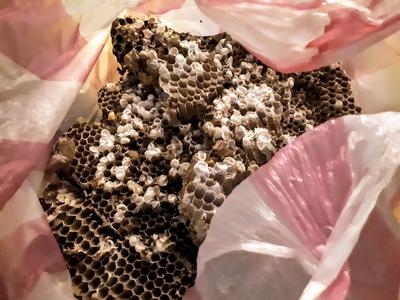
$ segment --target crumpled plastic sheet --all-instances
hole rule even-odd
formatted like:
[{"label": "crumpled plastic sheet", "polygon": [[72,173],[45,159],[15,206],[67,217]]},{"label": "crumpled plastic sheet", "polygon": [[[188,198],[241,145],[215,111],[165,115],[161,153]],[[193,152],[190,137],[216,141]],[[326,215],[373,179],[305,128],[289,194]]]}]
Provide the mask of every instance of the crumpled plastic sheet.
[{"label": "crumpled plastic sheet", "polygon": [[261,60],[270,66],[280,71],[288,72],[309,70],[338,61],[338,58],[348,57],[397,31],[400,27],[400,9],[398,1],[376,0],[372,1],[356,0],[352,1],[344,0],[331,1],[319,0],[307,0],[303,1],[293,0],[197,0],[199,7],[204,14],[219,25],[222,30],[228,32]]},{"label": "crumpled plastic sheet", "polygon": [[[400,72],[398,45],[393,35],[386,37],[398,28],[398,1],[324,1],[299,1],[181,0],[119,0],[111,1],[51,0],[23,1],[8,0],[0,2],[0,124],[0,300],[36,299],[73,299],[70,278],[61,254],[49,228],[38,198],[44,183],[43,177],[52,143],[58,135],[78,116],[90,118],[96,115],[96,92],[104,83],[118,78],[109,35],[109,27],[113,19],[128,12],[135,15],[152,14],[157,16],[166,24],[179,31],[189,31],[201,35],[213,34],[227,30],[251,51],[280,70],[291,71],[315,67],[325,63],[345,59],[345,66],[354,79],[353,83],[365,111],[372,112],[399,108],[398,87],[394,79]],[[371,63],[371,58],[383,51],[390,56],[381,63]],[[314,250],[309,258],[312,266],[318,264]],[[374,125],[377,129],[387,120],[379,119]],[[325,231],[319,235],[321,243],[328,237]],[[373,44],[374,46],[352,56],[355,52]],[[350,25],[352,34],[343,35]],[[341,14],[332,13],[340,7]],[[296,267],[296,272],[304,272]]]},{"label": "crumpled plastic sheet", "polygon": [[235,189],[213,218],[207,237],[201,246],[198,258],[198,272],[195,286],[184,299],[231,299],[260,299],[289,300],[336,299],[397,300],[399,296],[400,278],[400,216],[395,214],[394,210],[400,199],[400,113],[382,113],[368,116],[348,116],[330,121],[303,135],[277,153],[269,163],[263,166]]}]

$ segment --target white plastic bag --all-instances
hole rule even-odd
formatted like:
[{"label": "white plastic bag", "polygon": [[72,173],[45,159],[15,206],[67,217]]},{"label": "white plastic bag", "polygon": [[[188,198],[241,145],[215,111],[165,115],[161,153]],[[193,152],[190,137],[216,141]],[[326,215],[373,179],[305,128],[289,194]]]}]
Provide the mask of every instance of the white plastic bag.
[{"label": "white plastic bag", "polygon": [[267,299],[282,300],[301,299],[305,300],[320,299],[372,299],[398,300],[400,281],[400,221],[393,212],[400,195],[400,115],[395,112],[366,116],[347,116],[324,124],[306,133],[277,153],[269,163],[263,166],[235,189],[213,219],[205,241],[201,246],[198,259],[198,275],[195,286],[186,299]]},{"label": "white plastic bag", "polygon": [[[265,47],[260,57],[268,57],[276,68],[287,71],[313,67],[323,63],[342,59],[355,51],[372,44],[397,29],[398,1],[336,1],[331,5],[326,5],[327,1],[308,1],[298,7],[297,1],[234,1],[178,0],[174,1],[150,0],[89,1],[73,0],[49,0],[27,1],[6,0],[0,3],[0,116],[0,299],[73,299],[69,275],[38,201],[38,197],[43,181],[43,176],[52,142],[59,132],[68,127],[77,116],[90,117],[96,113],[96,91],[106,82],[115,80],[118,76],[109,38],[109,24],[120,14],[155,14],[170,26],[182,31],[187,30],[203,35],[226,30],[235,36],[254,52],[253,46]],[[325,24],[329,24],[330,10],[343,5],[351,6],[350,10],[363,18],[372,30],[357,36],[354,41],[345,45],[333,42],[341,34],[327,35]],[[323,49],[321,45],[309,48],[307,42],[328,36],[335,47]],[[357,77],[354,82],[362,89],[366,86]],[[278,14],[267,19],[265,13],[273,10]],[[254,26],[254,30],[246,31],[248,22]],[[239,17],[231,18],[230,12],[234,13]],[[278,52],[282,55],[278,57],[271,55]],[[266,26],[272,22],[278,27]],[[282,39],[282,34],[286,35],[288,40]],[[45,252],[41,246],[46,245]]]}]

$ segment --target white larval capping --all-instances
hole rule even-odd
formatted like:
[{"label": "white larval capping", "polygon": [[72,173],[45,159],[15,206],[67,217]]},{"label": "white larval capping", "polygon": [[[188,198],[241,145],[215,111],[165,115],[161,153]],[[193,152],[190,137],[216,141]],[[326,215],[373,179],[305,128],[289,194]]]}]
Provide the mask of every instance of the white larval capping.
[{"label": "white larval capping", "polygon": [[155,194],[155,189],[152,187],[148,187],[143,197],[144,202],[146,203],[150,203],[154,201],[155,200],[156,192]]},{"label": "white larval capping", "polygon": [[134,100],[138,97],[134,94],[123,93],[121,97],[119,102],[122,107],[125,108],[127,107],[129,103],[134,101]]},{"label": "white larval capping", "polygon": [[272,156],[272,154],[276,152],[276,148],[273,144],[273,140],[267,129],[263,128],[257,128],[253,131],[255,132],[256,142],[256,146],[260,151],[262,153],[268,157],[268,158]]},{"label": "white larval capping", "polygon": [[136,103],[133,107],[141,117],[145,120],[149,120],[153,118],[153,116],[151,112],[147,110],[141,105],[137,104],[136,106]]},{"label": "white larval capping", "polygon": [[157,177],[155,181],[158,186],[162,187],[167,185],[168,183],[168,176],[163,174],[158,177]]},{"label": "white larval capping", "polygon": [[134,182],[133,180],[129,180],[127,183],[128,188],[132,191],[133,191],[135,195],[140,195],[138,196],[142,195],[143,191],[143,187],[139,184]]},{"label": "white larval capping", "polygon": [[112,192],[112,191],[122,185],[121,184],[121,183],[109,181],[106,181],[103,186],[103,188],[105,191]]},{"label": "white larval capping", "polygon": [[162,153],[160,148],[155,146],[153,143],[150,143],[148,146],[147,150],[145,152],[145,156],[150,162],[153,158],[157,158],[161,156],[161,152]]},{"label": "white larval capping", "polygon": [[128,104],[123,111],[121,116],[121,120],[128,122],[131,122],[132,120],[132,105],[130,104]]},{"label": "white larval capping", "polygon": [[250,150],[250,152],[253,148],[254,143],[253,142],[254,136],[254,132],[250,130],[249,130],[247,131],[246,131],[244,136],[242,140],[242,144],[244,149],[246,150]]},{"label": "white larval capping", "polygon": [[117,211],[113,216],[113,220],[118,223],[123,221],[124,217],[124,213],[121,211]]},{"label": "white larval capping", "polygon": [[196,43],[197,42],[184,40],[179,43],[180,47],[185,48],[187,49],[189,53],[194,53],[199,51],[198,44]]},{"label": "white larval capping", "polygon": [[190,72],[193,72],[195,74],[201,74],[205,71],[204,70],[201,64],[197,62],[193,62],[191,66],[192,67],[192,71]]},{"label": "white larval capping", "polygon": [[213,167],[215,171],[215,172],[219,173],[223,173],[227,172],[228,168],[228,165],[224,162],[219,162],[215,163],[214,167]]},{"label": "white larval capping", "polygon": [[117,136],[119,137],[121,145],[122,144],[126,144],[130,143],[131,139],[135,140],[139,137],[139,133],[134,129],[133,128],[132,124],[129,123],[125,125],[119,125],[117,129]]},{"label": "white larval capping", "polygon": [[184,64],[186,60],[184,56],[182,54],[178,54],[177,56],[176,54],[175,61],[175,62],[179,64],[180,65]]},{"label": "white larval capping", "polygon": [[178,200],[178,197],[177,196],[173,194],[169,194],[167,197],[168,202],[172,204],[176,204]]},{"label": "white larval capping", "polygon": [[172,159],[170,162],[170,164],[171,168],[176,169],[178,169],[180,164],[179,159]]},{"label": "white larval capping", "polygon": [[208,178],[210,175],[210,171],[208,167],[208,165],[205,161],[199,160],[200,161],[196,162],[193,168],[193,170],[195,174],[195,180],[199,180],[201,178]]},{"label": "white larval capping", "polygon": [[90,146],[89,149],[90,152],[93,153],[94,156],[97,157],[98,157],[99,153],[99,151],[98,147],[94,146]]},{"label": "white larval capping", "polygon": [[111,152],[107,154],[107,155],[100,158],[100,162],[98,163],[96,167],[95,178],[96,179],[98,180],[98,184],[103,184],[105,183],[104,172],[108,163],[110,162],[114,162],[115,161],[115,157],[113,153]]},{"label": "white larval capping", "polygon": [[208,121],[209,122],[205,122],[203,126],[203,131],[204,129],[205,133],[211,136],[215,135],[214,134],[214,129],[215,129],[213,124],[212,123]]},{"label": "white larval capping", "polygon": [[110,150],[113,148],[114,144],[115,138],[107,129],[103,129],[101,132],[101,137],[100,137],[98,150],[101,152],[106,150]]},{"label": "white larval capping", "polygon": [[154,140],[159,138],[163,138],[164,136],[164,130],[160,125],[156,125],[155,127],[150,130],[149,134],[150,138],[154,139]]},{"label": "white larval capping", "polygon": [[115,175],[117,179],[118,180],[120,181],[124,179],[125,177],[125,167],[123,166],[113,166],[111,169],[111,174]]}]

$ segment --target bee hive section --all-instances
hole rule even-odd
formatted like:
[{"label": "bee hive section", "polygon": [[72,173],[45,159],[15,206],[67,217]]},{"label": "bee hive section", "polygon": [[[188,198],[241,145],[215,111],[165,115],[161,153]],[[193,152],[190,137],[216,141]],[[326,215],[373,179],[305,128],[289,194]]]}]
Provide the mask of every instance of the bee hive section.
[{"label": "bee hive section", "polygon": [[204,239],[212,217],[235,187],[261,165],[265,163],[281,148],[301,134],[329,119],[360,112],[352,97],[349,79],[338,65],[298,74],[281,74],[262,64],[225,33],[209,38],[174,32],[153,18],[125,18],[115,19],[111,30],[113,52],[119,63],[120,80],[105,85],[98,93],[98,103],[103,117],[97,124],[79,120],[56,142],[48,170],[57,174],[60,182],[48,186],[41,197],[41,202],[67,263],[77,299],[181,299],[187,288],[193,285],[196,274],[196,259],[198,247]]}]

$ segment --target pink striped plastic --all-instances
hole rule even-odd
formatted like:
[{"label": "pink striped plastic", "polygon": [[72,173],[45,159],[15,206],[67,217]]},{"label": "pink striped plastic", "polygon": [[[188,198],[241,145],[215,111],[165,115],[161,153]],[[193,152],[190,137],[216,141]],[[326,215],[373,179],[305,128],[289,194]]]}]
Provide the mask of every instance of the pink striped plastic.
[{"label": "pink striped plastic", "polygon": [[[77,116],[90,117],[96,113],[96,92],[105,82],[117,79],[115,59],[112,54],[108,31],[112,20],[120,14],[152,14],[158,16],[163,22],[179,31],[189,30],[195,34],[204,35],[227,31],[244,44],[250,51],[280,70],[293,71],[312,68],[326,63],[344,59],[349,72],[354,78],[354,88],[365,111],[372,112],[399,108],[397,84],[393,78],[400,73],[398,45],[390,34],[398,29],[398,1],[321,1],[304,1],[178,0],[174,1],[148,0],[85,1],[45,0],[29,1],[7,0],[0,3],[0,134],[0,300],[38,299],[74,299],[68,272],[49,229],[38,201],[38,195],[44,183],[43,176],[52,142],[59,132],[66,129]],[[303,281],[293,283],[299,290],[306,283],[320,282],[320,277],[313,278],[308,268],[317,266],[325,270],[323,248],[315,244],[329,244],[332,237],[326,229],[318,229],[320,225],[333,226],[340,218],[348,199],[342,194],[338,195],[327,186],[341,183],[327,176],[321,183],[328,194],[321,195],[326,202],[334,193],[336,198],[331,208],[317,207],[322,213],[309,229],[319,234],[314,236],[302,227],[305,223],[291,224],[287,231],[303,252],[307,256],[308,274],[297,264],[276,264],[273,270],[282,275],[279,284],[289,284],[285,278],[285,267],[299,275]],[[336,278],[324,278],[324,284],[330,287],[326,295],[339,295],[352,291],[355,281],[361,288],[367,279],[363,278],[363,260],[356,260],[357,268],[353,266],[351,259],[343,262]],[[326,125],[326,139],[339,133],[344,142],[349,140],[345,133],[361,131],[362,127],[352,127],[344,121],[338,121],[341,125]],[[369,235],[366,241],[374,249],[385,250],[383,257],[390,259],[397,248],[381,249]],[[341,178],[348,178],[348,173],[354,166],[346,159],[342,160]],[[391,54],[379,63],[371,64],[371,58],[382,52]],[[381,118],[371,126],[377,130],[387,121]],[[310,206],[307,212],[312,217],[317,206]],[[349,270],[361,274],[355,279],[349,276]],[[387,223],[373,221],[374,226],[379,223],[384,229]],[[307,155],[303,153],[298,159],[307,161]],[[347,187],[343,182],[340,190],[343,194]],[[392,242],[391,235],[386,234],[387,243]],[[197,291],[204,295],[206,288]],[[344,147],[350,153],[348,142]],[[362,116],[353,119],[363,121]],[[374,44],[372,48],[359,51]],[[250,180],[244,184],[255,184]],[[359,163],[367,165],[366,160]],[[43,255],[44,247],[47,255]],[[284,255],[292,255],[290,251]]]},{"label": "pink striped plastic", "polygon": [[195,286],[187,295],[186,300],[243,299],[305,300],[320,299],[339,299],[397,300],[399,296],[400,278],[400,221],[393,212],[400,193],[400,115],[396,113],[383,113],[369,116],[350,116],[330,121],[303,135],[277,153],[269,163],[263,166],[235,189],[213,219],[206,239],[200,248],[198,260],[198,273]]}]

